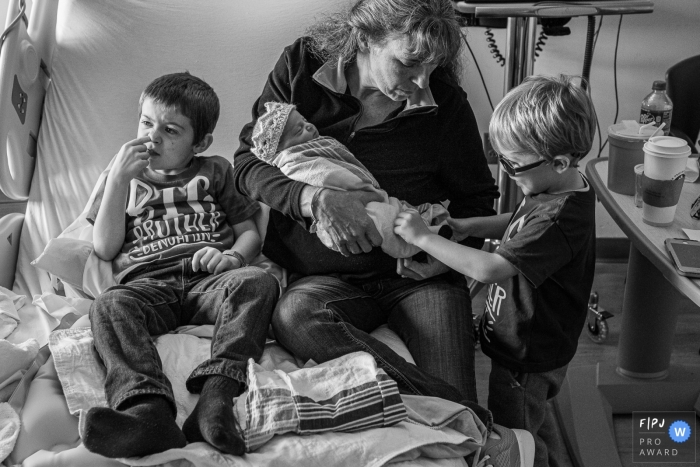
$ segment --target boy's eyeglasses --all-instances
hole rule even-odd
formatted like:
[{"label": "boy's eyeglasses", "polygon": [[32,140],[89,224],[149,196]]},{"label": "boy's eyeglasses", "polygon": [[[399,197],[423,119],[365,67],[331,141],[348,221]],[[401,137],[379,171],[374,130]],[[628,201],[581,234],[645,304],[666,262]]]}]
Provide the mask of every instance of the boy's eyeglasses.
[{"label": "boy's eyeglasses", "polygon": [[546,159],[542,159],[530,164],[518,167],[513,166],[513,165],[510,161],[500,154],[498,154],[498,159],[503,169],[508,175],[513,176],[520,173],[533,169],[548,161]]}]

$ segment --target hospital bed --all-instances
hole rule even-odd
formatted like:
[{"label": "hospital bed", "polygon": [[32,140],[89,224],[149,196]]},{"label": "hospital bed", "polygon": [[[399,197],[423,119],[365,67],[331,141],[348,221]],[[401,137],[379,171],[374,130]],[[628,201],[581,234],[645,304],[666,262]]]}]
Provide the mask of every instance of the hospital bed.
[{"label": "hospital bed", "polygon": [[[3,341],[16,345],[33,341],[39,349],[17,383],[9,402],[21,425],[14,438],[0,439],[0,458],[7,465],[125,465],[87,453],[79,444],[78,421],[66,404],[66,383],[60,377],[45,344],[68,329],[80,333],[92,297],[104,284],[88,281],[89,248],[91,233],[82,216],[96,184],[123,143],[135,137],[138,99],[143,87],[158,75],[187,70],[210,83],[221,100],[222,112],[209,153],[232,158],[242,126],[249,121],[253,104],[284,46],[294,41],[317,16],[343,7],[347,0],[207,0],[10,0],[0,54],[0,186],[9,199],[28,201],[25,214],[9,214],[0,221],[0,304],[14,304],[18,321]],[[427,397],[417,404],[430,407],[423,420],[359,433],[327,433],[308,436],[280,435],[259,449],[240,457],[226,456],[198,443],[160,457],[128,461],[132,465],[248,465],[409,465],[440,466],[465,465],[462,456],[484,441],[457,426],[466,413],[449,402]],[[303,364],[271,342],[263,358],[271,368]],[[51,251],[52,267],[41,268],[31,265],[57,236],[66,241]],[[376,335],[410,360],[410,355],[396,335],[384,327]],[[7,435],[14,427],[6,412],[0,411],[0,434]],[[283,284],[285,271],[269,269]],[[66,274],[78,276],[78,281],[56,279]],[[6,326],[13,323],[6,313],[0,312]],[[54,266],[62,272],[47,273]],[[268,261],[260,266],[275,268]]]}]

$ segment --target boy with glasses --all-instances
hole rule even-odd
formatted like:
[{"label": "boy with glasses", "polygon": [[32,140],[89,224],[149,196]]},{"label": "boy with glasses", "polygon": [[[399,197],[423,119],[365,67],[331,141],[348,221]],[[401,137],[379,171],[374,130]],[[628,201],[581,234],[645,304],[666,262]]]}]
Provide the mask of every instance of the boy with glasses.
[{"label": "boy with glasses", "polygon": [[415,212],[401,212],[395,223],[395,233],[452,268],[489,286],[486,308],[479,327],[482,349],[492,360],[489,388],[488,406],[498,424],[530,431],[535,439],[535,466],[545,466],[557,463],[553,455],[562,447],[557,445],[556,429],[546,418],[547,401],[556,396],[565,377],[568,364],[574,356],[587,313],[587,305],[593,279],[595,263],[595,195],[584,175],[576,168],[579,161],[591,148],[595,131],[595,112],[589,95],[568,76],[550,77],[537,76],[529,78],[507,94],[494,111],[489,131],[502,168],[526,195],[515,212],[495,216],[448,220],[458,241],[468,236],[502,239],[500,247],[492,253],[467,247],[431,234]]}]

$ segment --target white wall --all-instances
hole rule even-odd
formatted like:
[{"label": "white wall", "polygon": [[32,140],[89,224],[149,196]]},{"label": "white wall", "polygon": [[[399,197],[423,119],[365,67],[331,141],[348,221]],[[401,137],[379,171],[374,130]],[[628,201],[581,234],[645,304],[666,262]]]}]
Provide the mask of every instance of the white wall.
[{"label": "white wall", "polygon": [[[642,98],[651,91],[652,81],[664,78],[666,69],[680,60],[700,53],[700,2],[696,0],[655,0],[653,14],[624,15],[621,25],[617,59],[617,80],[619,96],[619,114],[617,120],[638,119]],[[593,97],[605,141],[608,126],[612,124],[615,113],[615,100],[613,62],[619,16],[605,16],[593,58],[590,77]],[[572,18],[567,25],[571,30],[571,36],[550,37],[535,64],[535,74],[581,74],[586,40],[587,18]],[[493,59],[488,50],[483,28],[467,28],[467,37],[483,73],[494,105],[503,96],[503,70]],[[472,103],[482,132],[487,131],[491,110],[475,65],[471,56],[466,56],[467,65],[463,84]],[[599,203],[597,215],[598,237],[624,236]],[[505,30],[493,30],[501,52],[505,55]],[[589,161],[598,154],[598,139],[596,138],[593,151],[583,162]],[[600,157],[608,156],[606,147]]]},{"label": "white wall", "polygon": [[[0,16],[0,18],[4,19],[8,8],[9,2],[9,0],[0,0],[0,12],[3,12],[3,15]],[[4,21],[2,22],[3,26],[5,25]]]}]

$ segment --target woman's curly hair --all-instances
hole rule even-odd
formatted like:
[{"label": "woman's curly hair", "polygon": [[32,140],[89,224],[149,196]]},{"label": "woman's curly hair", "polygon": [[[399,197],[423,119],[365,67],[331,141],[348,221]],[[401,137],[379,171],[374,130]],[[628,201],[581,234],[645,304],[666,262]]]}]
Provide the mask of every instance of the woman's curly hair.
[{"label": "woman's curly hair", "polygon": [[335,62],[339,60],[347,64],[354,60],[361,43],[366,41],[379,44],[394,36],[407,36],[410,40],[408,53],[411,58],[421,63],[434,64],[444,69],[449,77],[458,83],[461,76],[461,32],[450,0],[360,0],[348,10],[327,16],[307,29],[306,34],[310,39],[310,49],[320,60]]}]

